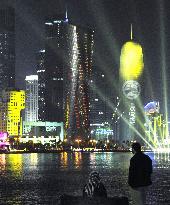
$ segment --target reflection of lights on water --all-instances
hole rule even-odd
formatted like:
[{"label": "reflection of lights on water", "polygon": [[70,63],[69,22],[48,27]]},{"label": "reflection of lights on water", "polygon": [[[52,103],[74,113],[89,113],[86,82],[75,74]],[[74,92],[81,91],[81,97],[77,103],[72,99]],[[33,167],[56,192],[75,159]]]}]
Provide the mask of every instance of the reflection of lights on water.
[{"label": "reflection of lights on water", "polygon": [[91,153],[90,155],[90,159],[91,163],[95,163],[96,159],[96,153]]},{"label": "reflection of lights on water", "polygon": [[82,160],[82,153],[80,152],[75,152],[74,155],[75,153],[74,162],[74,164],[78,167],[76,168],[80,167]]},{"label": "reflection of lights on water", "polygon": [[8,159],[10,166],[11,170],[15,176],[19,176],[21,175],[22,167],[23,169],[22,165],[23,161],[22,156],[22,154],[10,154],[8,155],[9,161]]},{"label": "reflection of lights on water", "polygon": [[154,153],[170,153],[170,148],[166,148],[162,147],[162,148],[153,149]]},{"label": "reflection of lights on water", "polygon": [[66,152],[62,152],[61,155],[61,160],[60,160],[63,166],[67,166],[68,164],[68,153]]},{"label": "reflection of lights on water", "polygon": [[93,165],[97,163],[99,160],[106,161],[109,163],[112,159],[112,157],[111,153],[107,152],[106,153],[102,153],[102,157],[100,154],[101,153],[90,153],[90,161]]},{"label": "reflection of lights on water", "polygon": [[5,170],[6,162],[6,155],[5,154],[1,154],[0,157],[0,170]]},{"label": "reflection of lights on water", "polygon": [[31,153],[31,157],[30,155],[31,160],[31,164],[35,166],[37,165],[38,159],[38,154],[36,153]]},{"label": "reflection of lights on water", "polygon": [[107,152],[106,155],[106,160],[109,161],[110,161],[112,157],[111,153]]},{"label": "reflection of lights on water", "polygon": [[160,152],[160,150],[158,151],[154,151],[154,160],[159,160],[170,161],[170,149],[169,151],[165,149],[162,148]]},{"label": "reflection of lights on water", "polygon": [[101,168],[111,167],[113,162],[113,153],[111,152],[97,152],[95,153],[90,153],[90,163],[91,167],[96,169],[98,166],[99,164]]}]

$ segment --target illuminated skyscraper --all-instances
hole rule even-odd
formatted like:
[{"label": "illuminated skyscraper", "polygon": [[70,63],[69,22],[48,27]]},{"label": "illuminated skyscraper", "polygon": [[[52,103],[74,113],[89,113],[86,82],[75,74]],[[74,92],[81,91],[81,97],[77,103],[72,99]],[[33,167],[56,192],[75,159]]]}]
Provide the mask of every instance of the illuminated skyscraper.
[{"label": "illuminated skyscraper", "polygon": [[37,67],[38,83],[38,117],[39,121],[45,121],[46,118],[45,113],[45,67],[44,63],[45,57],[45,50],[40,50],[37,55]]},{"label": "illuminated skyscraper", "polygon": [[21,136],[22,134],[22,117],[21,112],[25,107],[25,91],[21,90],[4,90],[2,94],[2,100],[0,103],[0,130],[4,132],[8,132],[10,136],[17,137]]},{"label": "illuminated skyscraper", "polygon": [[[115,92],[106,79],[106,75],[101,71],[97,68],[95,73],[93,68],[93,73],[92,77],[90,81],[90,117],[91,137],[97,139],[104,140],[105,137],[106,139],[106,135],[102,134],[98,135],[93,131],[97,129],[100,127],[104,132],[105,128],[101,128],[101,124],[104,127],[108,127],[113,128],[113,108],[110,107],[111,102],[113,104],[115,96]],[[112,136],[109,133],[109,139],[113,139],[113,133]]]},{"label": "illuminated skyscraper", "polygon": [[3,89],[5,89],[9,87],[14,87],[15,81],[15,13],[13,8],[7,7],[1,7],[0,10],[0,96],[1,94]]},{"label": "illuminated skyscraper", "polygon": [[64,71],[66,68],[66,61],[63,55],[67,55],[68,51],[68,31],[67,33],[69,26],[67,20],[64,16],[58,16],[56,17],[52,17],[47,20],[46,19],[45,26],[46,31],[45,52],[45,99],[46,113],[45,111],[46,117],[46,121],[57,122],[63,122],[64,120],[64,112],[63,99],[64,85],[63,81],[64,75]]},{"label": "illuminated skyscraper", "polygon": [[26,100],[25,117],[25,121],[30,122],[34,122],[38,121],[38,75],[29,75],[31,76],[26,76]]},{"label": "illuminated skyscraper", "polygon": [[115,91],[114,93],[112,86],[110,89],[108,81],[106,80],[106,76],[103,72],[98,69],[96,72],[93,72],[93,76],[91,80],[90,81],[90,122],[93,124],[97,123],[101,124],[106,122],[110,124],[111,124],[112,119],[113,111],[114,110],[109,107],[109,102],[113,102],[114,100]]},{"label": "illuminated skyscraper", "polygon": [[90,136],[90,126],[89,113],[90,109],[89,105],[89,99],[90,95],[89,90],[90,79],[92,72],[92,63],[93,43],[94,45],[93,36],[94,34],[92,30],[83,27],[79,27],[72,25],[70,25],[69,37],[72,44],[70,49],[69,56],[70,68],[67,73],[66,82],[67,83],[65,91],[67,97],[65,101],[65,129],[68,136],[79,136],[85,139]]},{"label": "illuminated skyscraper", "polygon": [[59,16],[61,17],[51,18],[45,23],[46,27],[46,36],[45,59],[45,74],[46,78],[45,83],[45,90],[46,120],[51,121],[64,122],[65,130],[67,136],[89,135],[89,83],[91,72],[93,40],[93,32],[89,29],[78,26],[73,25],[69,23],[67,17]]}]

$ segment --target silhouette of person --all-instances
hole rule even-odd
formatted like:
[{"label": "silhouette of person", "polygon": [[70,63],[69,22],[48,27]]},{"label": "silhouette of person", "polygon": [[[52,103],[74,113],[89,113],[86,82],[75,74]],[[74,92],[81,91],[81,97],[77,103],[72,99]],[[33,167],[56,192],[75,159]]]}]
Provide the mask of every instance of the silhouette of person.
[{"label": "silhouette of person", "polygon": [[132,153],[135,155],[131,158],[130,163],[129,170],[128,183],[131,187],[132,188],[132,192],[133,198],[135,202],[135,205],[144,205],[146,200],[146,194],[148,186],[152,184],[151,178],[152,170],[152,161],[148,155],[144,154],[141,150],[141,145],[137,142],[132,144]]},{"label": "silhouette of person", "polygon": [[107,197],[107,192],[105,188],[105,187],[101,181],[101,179],[99,173],[95,171],[94,171],[90,173],[88,181],[86,185],[84,186],[83,191],[83,197],[92,197],[90,198],[99,197]]}]

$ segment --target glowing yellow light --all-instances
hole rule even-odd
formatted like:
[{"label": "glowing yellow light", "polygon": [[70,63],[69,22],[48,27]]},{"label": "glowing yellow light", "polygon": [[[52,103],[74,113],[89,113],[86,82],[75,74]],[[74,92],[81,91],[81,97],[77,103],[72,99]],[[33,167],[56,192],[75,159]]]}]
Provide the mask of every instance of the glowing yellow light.
[{"label": "glowing yellow light", "polygon": [[66,152],[62,152],[60,156],[61,157],[61,161],[60,159],[62,166],[67,166],[68,164],[68,153]]},{"label": "glowing yellow light", "polygon": [[6,166],[6,155],[4,154],[3,153],[0,157],[0,170],[3,171],[5,170]]},{"label": "glowing yellow light", "polygon": [[0,115],[0,127],[1,131],[3,131],[8,132],[10,136],[21,136],[22,134],[22,124],[21,109],[22,111],[25,107],[25,91],[22,90],[18,91],[12,90],[14,91],[6,91],[4,94],[3,98],[8,100],[1,102],[0,103],[0,108],[1,106]]},{"label": "glowing yellow light", "polygon": [[23,164],[22,166],[23,160],[23,155],[21,154],[11,154],[7,157],[9,158],[10,168],[12,172],[13,175],[19,178],[21,177],[22,173]]},{"label": "glowing yellow light", "polygon": [[80,152],[75,152],[74,155],[75,153],[74,162],[75,166],[76,164],[76,168],[79,168],[81,164],[82,160],[82,153]]},{"label": "glowing yellow light", "polygon": [[[33,166],[36,166],[38,162],[38,154],[36,153],[31,153],[30,158],[31,156],[30,160],[31,158],[31,163]],[[35,168],[36,168],[37,167],[35,167]]]},{"label": "glowing yellow light", "polygon": [[143,71],[144,64],[143,62],[143,58],[142,47],[138,44],[131,41],[130,42],[126,42],[123,46],[121,50],[120,63],[120,74],[124,81],[125,80],[134,80],[138,79],[141,75]]}]

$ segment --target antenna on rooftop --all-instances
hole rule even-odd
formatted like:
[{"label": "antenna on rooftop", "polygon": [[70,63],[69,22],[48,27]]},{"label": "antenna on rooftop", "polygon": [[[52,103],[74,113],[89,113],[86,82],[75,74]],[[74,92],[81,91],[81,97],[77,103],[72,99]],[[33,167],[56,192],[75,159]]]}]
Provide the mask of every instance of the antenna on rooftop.
[{"label": "antenna on rooftop", "polygon": [[133,39],[133,33],[132,22],[131,24],[131,28],[130,37],[132,41]]},{"label": "antenna on rooftop", "polygon": [[66,6],[65,17],[65,21],[68,21],[68,15],[67,8],[67,4]]}]

